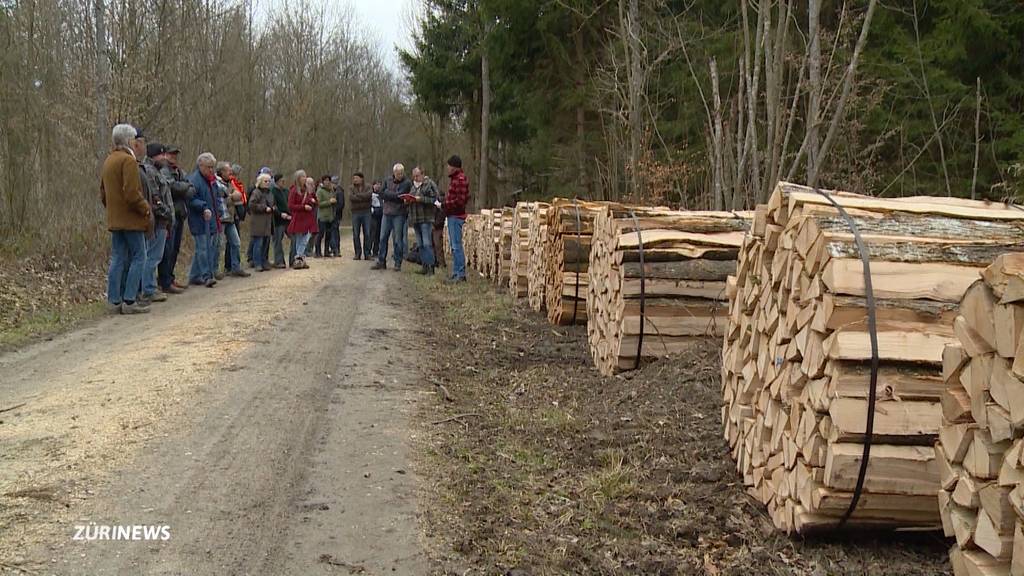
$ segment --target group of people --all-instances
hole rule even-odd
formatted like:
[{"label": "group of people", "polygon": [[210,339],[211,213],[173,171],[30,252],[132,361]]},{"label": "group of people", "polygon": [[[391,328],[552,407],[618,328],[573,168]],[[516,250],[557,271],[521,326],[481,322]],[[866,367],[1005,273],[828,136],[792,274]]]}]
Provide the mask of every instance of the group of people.
[{"label": "group of people", "polygon": [[[364,173],[354,172],[347,193],[338,176],[325,175],[316,180],[299,169],[289,178],[266,167],[260,169],[251,188],[247,189],[239,178],[242,167],[218,159],[209,152],[200,153],[190,174],[179,167],[180,148],[147,141],[142,132],[130,124],[117,124],[112,131],[113,148],[102,166],[100,196],[106,211],[112,246],[107,292],[110,310],[128,315],[149,312],[149,305],[185,291],[190,285],[213,287],[226,276],[251,277],[242,264],[242,222],[248,222],[250,240],[244,255],[250,267],[261,272],[277,269],[305,270],[309,257],[340,257],[340,229],[346,203],[350,210],[355,260],[374,260],[372,270],[386,270],[390,244],[394,270],[401,271],[409,226],[414,230],[421,274],[433,275],[439,260],[443,230],[447,227],[453,255],[448,282],[463,282],[466,278],[462,233],[469,196],[468,180],[458,156],[452,156],[446,164],[450,183],[446,194],[417,166],[408,178],[403,164],[395,164],[390,177],[366,185]],[[195,247],[186,283],[177,281],[175,272],[186,224]],[[286,259],[284,245],[288,238],[289,246]]]}]

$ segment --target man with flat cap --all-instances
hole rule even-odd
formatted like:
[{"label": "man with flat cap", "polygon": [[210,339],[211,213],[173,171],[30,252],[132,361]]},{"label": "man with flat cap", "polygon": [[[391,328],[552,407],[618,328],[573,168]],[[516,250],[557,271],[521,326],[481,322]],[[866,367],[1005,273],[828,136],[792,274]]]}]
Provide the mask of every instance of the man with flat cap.
[{"label": "man with flat cap", "polygon": [[195,189],[178,163],[179,147],[172,145],[164,146],[163,153],[151,159],[158,169],[162,178],[166,181],[170,190],[173,204],[174,219],[165,243],[163,258],[158,266],[158,286],[164,294],[181,294],[189,284],[175,282],[175,270],[184,233],[184,226],[188,218],[188,203],[195,194]]}]

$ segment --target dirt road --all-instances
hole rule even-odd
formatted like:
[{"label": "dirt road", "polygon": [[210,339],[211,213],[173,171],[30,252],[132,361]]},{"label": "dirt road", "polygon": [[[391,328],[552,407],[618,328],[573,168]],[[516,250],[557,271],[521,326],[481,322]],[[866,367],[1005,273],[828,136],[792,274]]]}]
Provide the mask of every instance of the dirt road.
[{"label": "dirt road", "polygon": [[[309,271],[272,271],[245,279],[227,279],[214,289],[195,287],[141,317],[108,317],[90,327],[0,357],[0,573],[214,575],[421,574],[429,571],[417,518],[416,479],[410,467],[410,413],[424,393],[414,363],[422,334],[396,290],[403,280],[395,273],[372,273],[367,262],[316,260]],[[80,541],[76,537],[101,534],[100,526],[166,526],[170,539]]]}]

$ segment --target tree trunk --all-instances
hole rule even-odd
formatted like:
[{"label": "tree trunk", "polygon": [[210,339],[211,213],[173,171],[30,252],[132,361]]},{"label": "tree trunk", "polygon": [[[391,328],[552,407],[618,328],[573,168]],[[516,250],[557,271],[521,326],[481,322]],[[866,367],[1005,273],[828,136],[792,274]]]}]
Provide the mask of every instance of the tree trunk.
[{"label": "tree trunk", "polygon": [[108,93],[110,81],[110,64],[107,43],[106,18],[106,8],[104,0],[94,0],[93,7],[95,26],[95,65],[96,87],[96,147],[97,169],[101,164],[110,147],[108,135]]},{"label": "tree trunk", "polygon": [[495,206],[488,189],[488,169],[489,161],[488,154],[490,105],[491,95],[489,72],[489,60],[485,46],[481,44],[481,116],[480,139],[480,158],[479,195],[485,199],[488,206]]},{"label": "tree trunk", "polygon": [[[584,197],[589,198],[594,197],[588,172],[586,166],[585,121],[584,99],[580,98],[576,108],[577,165],[578,179],[584,192]],[[576,88],[578,93],[582,93],[586,76],[586,70],[581,64],[586,62],[583,41],[582,22],[580,28],[575,37],[575,51],[577,62],[577,73]]]},{"label": "tree trunk", "polygon": [[807,119],[807,165],[808,183],[813,186],[811,180],[816,173],[819,155],[819,129],[821,85],[820,71],[821,61],[820,35],[819,31],[820,5],[819,0],[809,0],[808,10],[810,45],[809,52],[809,95]]},{"label": "tree trunk", "polygon": [[642,154],[643,132],[642,110],[643,86],[643,71],[641,59],[642,49],[639,26],[639,0],[629,0],[628,12],[626,22],[627,43],[629,58],[629,130],[630,141],[629,174],[633,190],[630,191],[637,202],[643,202],[643,185],[640,170],[640,163]]}]

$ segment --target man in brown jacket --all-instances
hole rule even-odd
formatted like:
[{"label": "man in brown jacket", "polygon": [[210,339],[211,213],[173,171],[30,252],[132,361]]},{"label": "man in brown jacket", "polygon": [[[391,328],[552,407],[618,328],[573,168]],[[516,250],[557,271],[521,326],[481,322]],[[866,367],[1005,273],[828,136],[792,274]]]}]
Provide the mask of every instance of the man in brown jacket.
[{"label": "man in brown jacket", "polygon": [[150,310],[137,302],[146,258],[146,237],[152,234],[154,225],[149,204],[143,196],[141,179],[138,166],[131,144],[137,134],[135,128],[127,124],[119,124],[112,129],[113,149],[104,162],[101,173],[101,199],[106,209],[108,229],[111,233],[111,261],[108,274],[108,302],[112,310],[125,314],[145,313]]}]

